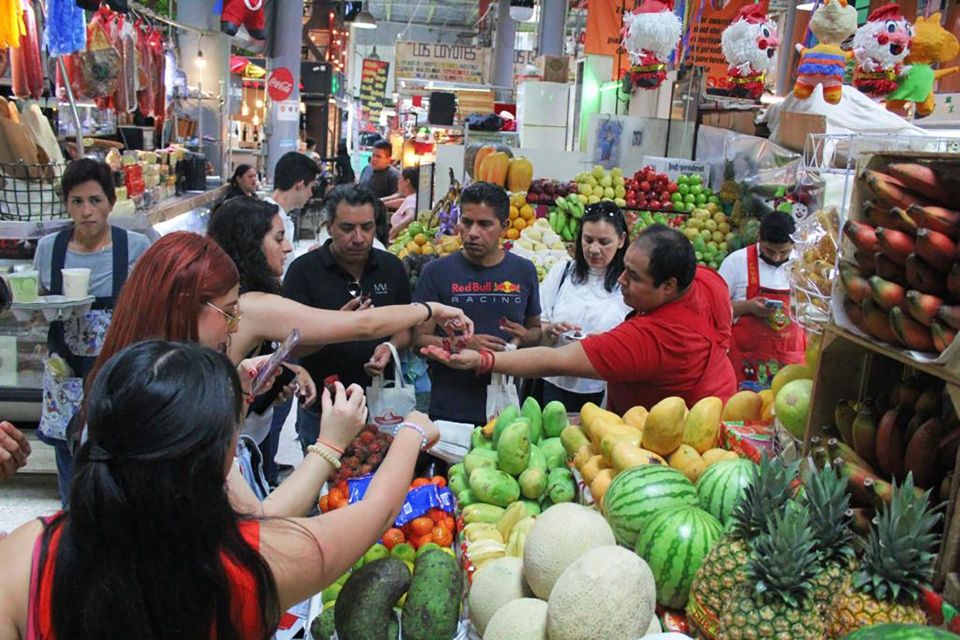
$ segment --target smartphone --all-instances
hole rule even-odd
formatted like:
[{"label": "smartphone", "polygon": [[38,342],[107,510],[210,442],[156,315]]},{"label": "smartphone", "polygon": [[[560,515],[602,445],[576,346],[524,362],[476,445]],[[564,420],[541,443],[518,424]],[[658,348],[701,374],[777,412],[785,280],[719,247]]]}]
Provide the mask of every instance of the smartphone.
[{"label": "smartphone", "polygon": [[274,352],[264,366],[259,369],[251,387],[251,391],[254,396],[261,395],[268,387],[268,383],[281,365],[284,360],[288,359],[293,350],[298,346],[300,339],[300,332],[295,328],[288,335],[281,344]]},{"label": "smartphone", "polygon": [[586,336],[578,330],[571,330],[561,334],[563,338],[567,340],[578,341],[583,340]]},{"label": "smartphone", "polygon": [[779,300],[766,300],[764,304],[765,307],[771,309],[783,309],[783,302]]},{"label": "smartphone", "polygon": [[296,376],[294,370],[281,366],[280,372],[276,377],[272,386],[267,390],[261,394],[257,395],[250,406],[250,411],[259,415],[263,415],[276,400],[283,388],[295,380]]}]

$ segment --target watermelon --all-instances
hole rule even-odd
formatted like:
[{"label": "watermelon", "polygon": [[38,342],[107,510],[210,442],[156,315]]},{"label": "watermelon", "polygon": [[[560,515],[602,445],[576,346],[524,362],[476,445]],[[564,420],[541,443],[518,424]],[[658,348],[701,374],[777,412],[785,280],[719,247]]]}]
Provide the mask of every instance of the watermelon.
[{"label": "watermelon", "polygon": [[715,463],[706,468],[696,483],[700,507],[716,518],[725,527],[729,524],[731,515],[736,505],[744,494],[746,488],[756,475],[757,465],[748,459],[742,458],[735,460],[726,460]]},{"label": "watermelon", "polygon": [[915,625],[890,623],[892,624],[880,624],[862,628],[844,636],[841,640],[946,640],[951,639],[956,640],[957,635],[934,627]]},{"label": "watermelon", "polygon": [[723,535],[723,528],[719,521],[707,512],[695,506],[682,506],[664,509],[648,519],[637,539],[635,552],[649,564],[654,576],[657,590],[657,602],[662,606],[674,609],[683,609],[687,602],[691,585],[698,569],[710,549]]},{"label": "watermelon", "polygon": [[682,473],[672,468],[660,465],[642,465],[623,471],[617,475],[608,487],[603,500],[603,512],[619,543],[632,549],[635,545],[638,536],[648,518],[662,509],[675,506],[697,506],[698,502],[696,488]]}]

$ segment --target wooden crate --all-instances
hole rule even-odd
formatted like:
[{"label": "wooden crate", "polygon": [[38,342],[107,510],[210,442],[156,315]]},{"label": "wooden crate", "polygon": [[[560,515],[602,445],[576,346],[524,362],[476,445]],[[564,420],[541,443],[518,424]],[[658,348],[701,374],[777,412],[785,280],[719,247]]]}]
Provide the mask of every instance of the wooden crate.
[{"label": "wooden crate", "polygon": [[[877,397],[882,392],[888,393],[894,384],[903,378],[905,368],[926,374],[943,381],[947,397],[960,416],[960,374],[950,367],[919,362],[900,351],[861,337],[834,325],[827,325],[824,329],[821,353],[815,376],[804,440],[804,454],[809,454],[811,437],[824,435],[824,426],[834,424],[834,408],[839,400]],[[960,454],[954,465],[952,486],[944,515],[945,523],[943,536],[936,564],[935,588],[942,588],[947,574],[960,572],[960,509],[958,503],[960,484]]]}]

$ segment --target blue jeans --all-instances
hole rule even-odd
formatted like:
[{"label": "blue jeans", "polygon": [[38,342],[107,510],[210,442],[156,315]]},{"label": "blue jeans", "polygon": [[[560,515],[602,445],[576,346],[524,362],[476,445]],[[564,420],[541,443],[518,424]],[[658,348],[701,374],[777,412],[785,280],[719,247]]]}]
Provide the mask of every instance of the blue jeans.
[{"label": "blue jeans", "polygon": [[70,483],[72,476],[73,458],[69,451],[66,440],[47,439],[46,442],[54,447],[57,470],[58,486],[61,502],[64,509],[68,508],[69,500]]},{"label": "blue jeans", "polygon": [[292,407],[293,396],[281,405],[274,406],[271,428],[268,435],[260,445],[263,456],[263,472],[268,482],[273,485],[277,485],[278,475],[278,469],[275,459],[278,450],[281,431]]},{"label": "blue jeans", "polygon": [[309,409],[298,407],[298,413],[296,426],[299,442],[304,453],[306,453],[307,447],[315,443],[319,437],[320,423],[320,417],[319,412],[315,412]]}]

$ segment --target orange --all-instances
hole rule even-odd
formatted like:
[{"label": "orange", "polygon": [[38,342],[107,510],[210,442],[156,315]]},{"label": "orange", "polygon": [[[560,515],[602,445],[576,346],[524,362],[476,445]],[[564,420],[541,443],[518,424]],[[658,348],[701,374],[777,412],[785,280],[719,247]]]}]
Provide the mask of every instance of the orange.
[{"label": "orange", "polygon": [[510,240],[515,240],[519,239],[520,235],[520,231],[512,226],[506,230],[506,238]]},{"label": "orange", "polygon": [[520,210],[515,206],[510,206],[509,213],[509,219],[512,220],[516,219],[516,218],[520,217]]},{"label": "orange", "polygon": [[334,491],[329,494],[329,506],[331,510],[335,510],[347,505],[348,504],[348,500],[346,496],[338,492]]},{"label": "orange", "polygon": [[440,509],[435,508],[430,511],[429,515],[433,521],[435,523],[439,525],[443,523],[445,515],[445,512]]},{"label": "orange", "polygon": [[453,517],[449,514],[445,514],[444,521],[443,523],[445,528],[452,532],[456,530],[456,523]]},{"label": "orange", "polygon": [[442,476],[435,476],[431,479],[431,483],[438,485],[440,487],[446,487],[447,483],[446,484],[446,479]]},{"label": "orange", "polygon": [[524,229],[527,225],[525,219],[521,218],[517,218],[512,221],[513,228],[520,230]]},{"label": "orange", "polygon": [[434,521],[429,517],[424,516],[415,519],[410,523],[412,532],[415,537],[426,535],[432,531],[434,527]]},{"label": "orange", "polygon": [[413,240],[417,245],[422,246],[426,244],[428,240],[425,234],[420,233],[415,236]]},{"label": "orange", "polygon": [[433,529],[432,534],[432,541],[443,547],[450,547],[453,543],[453,535],[451,531],[444,527],[438,526]]},{"label": "orange", "polygon": [[319,508],[322,513],[328,512],[329,508],[329,494],[324,494],[326,495],[321,496],[319,502]]},{"label": "orange", "polygon": [[535,212],[533,207],[529,205],[524,205],[520,210],[520,216],[525,220],[532,220],[535,216]]},{"label": "orange", "polygon": [[409,489],[413,489],[430,484],[430,478],[416,478],[411,484]]},{"label": "orange", "polygon": [[389,528],[384,534],[382,540],[383,543],[388,549],[392,549],[395,545],[406,542],[406,537],[400,529],[394,528]]},{"label": "orange", "polygon": [[432,533],[427,533],[427,534],[413,538],[411,541],[412,546],[416,549],[418,549],[428,542],[434,542],[433,538]]}]

